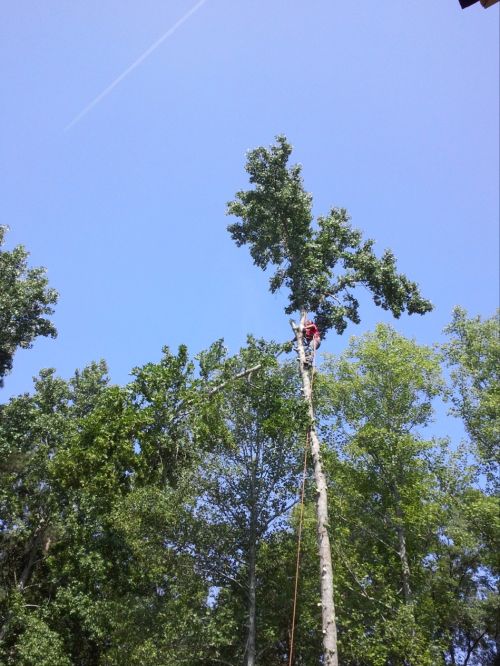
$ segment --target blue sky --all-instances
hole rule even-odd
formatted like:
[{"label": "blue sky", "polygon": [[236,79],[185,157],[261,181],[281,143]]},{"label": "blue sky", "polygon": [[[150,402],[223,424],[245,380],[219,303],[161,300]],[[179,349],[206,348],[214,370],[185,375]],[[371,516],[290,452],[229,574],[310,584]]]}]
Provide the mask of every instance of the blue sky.
[{"label": "blue sky", "polygon": [[[393,248],[401,270],[420,283],[425,296],[435,303],[435,312],[424,317],[404,317],[395,323],[397,330],[426,344],[438,340],[455,304],[461,304],[473,314],[491,315],[498,302],[498,9],[477,5],[462,11],[457,0],[359,0],[355,2],[276,0],[208,0],[76,125],[64,130],[80,112],[195,5],[194,0],[91,0],[68,2],[53,0],[44,3],[10,2],[0,24],[0,61],[3,101],[0,108],[2,224],[9,224],[8,247],[21,242],[30,250],[32,264],[47,266],[51,284],[61,292],[54,320],[59,331],[58,340],[38,340],[33,350],[17,353],[13,374],[7,378],[3,397],[30,389],[32,376],[42,367],[54,367],[65,377],[92,360],[107,359],[114,382],[125,382],[132,367],[159,358],[162,345],[187,343],[193,354],[223,336],[232,352],[244,343],[247,332],[284,341],[291,336],[281,297],[268,294],[266,276],[252,265],[247,249],[234,246],[226,231],[225,203],[247,183],[243,155],[248,148],[271,143],[276,134],[285,132],[295,147],[294,159],[304,165],[305,186],[314,194],[317,214],[334,205],[348,207],[355,225],[377,241],[376,249]],[[348,335],[361,333],[390,318],[366,301],[361,324],[340,338],[330,333],[321,350],[336,352],[346,347]]]}]

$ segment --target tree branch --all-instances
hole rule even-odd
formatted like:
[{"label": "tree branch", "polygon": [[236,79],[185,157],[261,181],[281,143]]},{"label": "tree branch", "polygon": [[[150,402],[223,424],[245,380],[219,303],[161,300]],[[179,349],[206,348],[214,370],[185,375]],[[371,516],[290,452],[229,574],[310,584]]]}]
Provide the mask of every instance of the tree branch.
[{"label": "tree branch", "polygon": [[254,372],[262,368],[262,363],[260,363],[250,368],[240,372],[231,377],[220,384],[214,387],[208,392],[208,397],[216,393],[222,389],[230,382],[250,375]]},{"label": "tree branch", "polygon": [[466,657],[464,661],[463,666],[467,666],[467,665],[472,654],[482,639],[486,634],[487,632],[485,631],[480,635],[468,649]]}]

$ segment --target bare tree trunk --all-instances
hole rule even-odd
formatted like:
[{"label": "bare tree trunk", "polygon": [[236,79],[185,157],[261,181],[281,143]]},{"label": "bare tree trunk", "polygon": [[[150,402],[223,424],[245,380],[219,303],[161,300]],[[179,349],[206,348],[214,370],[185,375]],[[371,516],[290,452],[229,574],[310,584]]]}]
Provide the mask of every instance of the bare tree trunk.
[{"label": "bare tree trunk", "polygon": [[257,488],[256,490],[257,478],[258,452],[254,450],[252,445],[252,463],[250,497],[250,527],[249,531],[248,572],[248,633],[246,666],[255,666],[256,652],[256,560],[257,538]]},{"label": "bare tree trunk", "polygon": [[401,564],[402,581],[404,602],[408,605],[411,601],[410,572],[406,543],[406,538],[403,521],[404,519],[403,512],[401,508],[401,498],[396,484],[394,484],[393,489],[396,502],[396,530],[398,541],[398,552]]},{"label": "bare tree trunk", "polygon": [[410,573],[406,547],[406,541],[404,531],[398,524],[396,529],[398,538],[399,549],[399,555],[401,563],[403,593],[405,604],[409,604],[411,601]]},{"label": "bare tree trunk", "polygon": [[309,435],[316,487],[317,537],[319,553],[321,580],[321,596],[324,666],[338,666],[337,634],[336,619],[333,592],[333,573],[328,526],[327,485],[322,466],[319,441],[315,430],[315,419],[312,396],[311,376],[304,348],[303,330],[306,317],[306,313],[302,312],[299,327],[293,321],[291,324],[294,331],[297,345],[297,351],[305,401],[307,405],[310,422]]}]

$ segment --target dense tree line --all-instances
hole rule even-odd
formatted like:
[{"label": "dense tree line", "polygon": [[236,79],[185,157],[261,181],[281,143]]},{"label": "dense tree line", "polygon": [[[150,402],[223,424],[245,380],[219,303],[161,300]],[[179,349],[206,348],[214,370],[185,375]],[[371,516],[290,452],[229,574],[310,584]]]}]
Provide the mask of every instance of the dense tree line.
[{"label": "dense tree line", "polygon": [[[301,512],[298,495],[307,433],[314,427],[323,474],[326,480],[338,656],[340,666],[492,666],[500,661],[498,454],[500,397],[498,319],[472,318],[457,308],[447,329],[447,343],[432,348],[416,344],[386,324],[350,341],[342,355],[329,357],[315,369],[305,365],[301,323],[294,325],[296,361],[287,356],[293,345],[250,338],[237,355],[229,356],[221,340],[195,357],[183,345],[175,352],[165,346],[160,361],[133,370],[132,379],[125,387],[112,384],[103,361],[91,364],[65,381],[52,369],[40,371],[32,391],[0,404],[0,663],[10,666],[135,666],[288,665],[297,538]],[[370,287],[377,302],[395,313],[428,309],[415,284],[395,271],[394,257],[386,253],[381,261],[350,226],[345,211],[334,210],[313,231],[309,198],[302,188],[299,169],[286,167],[290,147],[281,138],[272,150],[251,153],[248,167],[256,189],[241,194],[230,210],[245,221],[231,228],[238,244],[250,243],[257,266],[277,265],[271,288],[288,285],[292,311],[316,311],[324,327],[342,330],[346,318],[358,321],[357,302],[351,292],[358,282]],[[56,335],[48,318],[57,299],[42,269],[28,269],[26,250],[0,251],[0,379],[10,372],[16,348],[30,346],[38,335]],[[304,666],[325,663],[317,542],[318,476],[310,459],[307,468],[294,663]],[[462,420],[466,437],[460,442],[432,436],[437,402],[446,401],[453,416]],[[305,401],[304,371],[314,382],[314,406]],[[274,221],[285,210],[285,241]],[[338,260],[345,264],[334,284],[332,271]]]}]

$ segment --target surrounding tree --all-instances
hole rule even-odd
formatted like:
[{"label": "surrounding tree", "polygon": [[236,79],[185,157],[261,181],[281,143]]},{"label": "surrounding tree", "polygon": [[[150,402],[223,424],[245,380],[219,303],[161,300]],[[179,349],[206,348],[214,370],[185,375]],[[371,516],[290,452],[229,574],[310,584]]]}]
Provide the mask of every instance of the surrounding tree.
[{"label": "surrounding tree", "polygon": [[374,332],[352,340],[345,354],[328,362],[326,375],[321,376],[322,413],[331,420],[330,437],[335,446],[326,460],[333,482],[329,508],[337,518],[333,538],[337,583],[342,613],[339,626],[345,664],[394,665],[493,664],[497,632],[495,580],[499,574],[494,558],[498,520],[492,517],[499,504],[472,485],[475,469],[468,467],[461,453],[451,454],[446,443],[423,439],[421,430],[428,427],[433,417],[433,400],[444,391],[437,352],[402,337],[388,326],[379,325]]},{"label": "surrounding tree", "polygon": [[[53,371],[43,371],[36,382],[34,395],[17,397],[4,406],[0,426],[1,490],[0,556],[2,569],[0,606],[2,657],[5,664],[122,664],[125,654],[129,664],[175,664],[203,653],[206,643],[207,582],[195,572],[195,559],[176,548],[184,539],[189,505],[197,499],[188,471],[196,462],[200,439],[208,447],[207,429],[212,429],[217,402],[200,396],[200,381],[183,347],[176,355],[166,350],[160,363],[137,369],[134,381],[127,387],[110,386],[104,364],[93,364],[68,382],[56,378]],[[196,404],[196,409],[186,410],[187,403]]]},{"label": "surrounding tree", "polygon": [[[310,197],[303,191],[299,167],[286,167],[291,148],[281,137],[275,147],[250,152],[248,169],[256,189],[240,193],[229,209],[244,220],[230,229],[239,244],[248,243],[259,267],[278,266],[270,287],[289,286],[289,312],[298,307],[300,322],[292,321],[300,371],[276,359],[294,343],[281,345],[251,338],[237,356],[229,357],[221,339],[192,359],[184,345],[175,353],[165,346],[160,360],[135,369],[127,386],[111,385],[104,362],[91,364],[66,382],[49,369],[40,371],[31,394],[23,394],[0,406],[0,663],[10,666],[216,666],[281,666],[337,663],[337,633],[342,666],[496,666],[500,661],[500,510],[494,474],[498,460],[498,337],[495,319],[469,319],[464,310],[456,309],[443,353],[405,339],[387,325],[352,341],[343,356],[331,358],[320,372],[307,358],[302,327],[308,312],[315,314],[324,334],[331,327],[341,333],[347,320],[359,320],[352,290],[358,284],[372,289],[376,303],[398,314],[428,310],[415,285],[396,273],[391,254],[379,261],[350,225],[345,212],[336,209],[313,228]],[[0,267],[3,367],[0,378],[10,369],[15,348],[30,345],[35,336],[55,333],[47,318],[56,299],[41,269],[28,269],[24,249],[0,253]],[[296,501],[305,435],[309,435],[314,462],[307,472],[295,651],[290,653],[290,627],[298,533],[302,512]],[[429,435],[435,400],[451,395],[454,413],[463,419],[470,441],[457,446]],[[451,367],[451,390],[446,390],[439,365],[443,361]],[[319,538],[323,597],[318,605],[317,560]],[[333,554],[335,591],[330,584],[329,554]]]},{"label": "surrounding tree", "polygon": [[398,317],[404,312],[422,314],[432,309],[430,302],[422,298],[416,284],[397,272],[394,255],[387,250],[379,260],[373,251],[374,241],[363,241],[361,233],[351,227],[347,213],[344,209],[333,208],[328,215],[317,219],[317,226],[313,227],[312,196],[304,190],[300,165],[287,166],[292,148],[284,136],[278,136],[276,144],[268,148],[260,147],[248,153],[246,167],[253,189],[237,192],[235,200],[228,204],[228,213],[242,219],[227,228],[238,246],[248,244],[255,265],[265,270],[271,265],[276,269],[270,280],[270,289],[273,293],[285,286],[288,290],[288,305],[285,310],[288,314],[299,313],[299,322],[292,322],[304,394],[310,422],[309,433],[317,494],[317,532],[320,568],[324,662],[326,666],[338,666],[337,632],[333,591],[333,575],[329,534],[327,489],[319,442],[316,432],[312,395],[310,363],[306,357],[303,334],[304,326],[308,313],[313,314],[323,336],[332,328],[341,334],[349,321],[359,323],[359,304],[353,292],[356,287],[364,286],[372,293],[374,302]]},{"label": "surrounding tree", "polygon": [[453,387],[452,400],[455,414],[461,417],[480,461],[491,480],[498,479],[500,456],[500,345],[499,322],[500,311],[494,316],[483,321],[480,317],[468,318],[466,311],[461,308],[455,308],[451,324],[445,329],[451,339],[444,347],[445,359],[452,370],[451,375]]},{"label": "surrounding tree", "polygon": [[232,591],[233,601],[240,597],[247,630],[237,652],[234,648],[235,634],[230,639],[230,653],[224,655],[228,662],[255,666],[257,658],[257,598],[260,582],[257,566],[261,547],[271,534],[282,530],[287,521],[290,509],[297,500],[298,475],[304,443],[304,415],[292,368],[285,366],[265,369],[227,388],[224,392],[224,411],[228,429],[232,439],[232,445],[203,457],[197,480],[202,490],[197,515],[202,531],[208,538],[204,545],[202,537],[198,542],[198,550],[204,555],[201,559],[204,570],[208,572],[212,583],[219,590],[220,604],[227,604],[228,593]]},{"label": "surrounding tree", "polygon": [[52,306],[57,302],[57,292],[48,286],[48,282],[44,268],[28,268],[28,254],[23,246],[17,246],[11,251],[2,250],[7,227],[0,225],[0,387],[3,386],[3,378],[11,371],[15,352],[19,347],[25,349],[31,347],[35,338],[39,336],[56,337],[56,329],[47,317],[54,313]]}]

